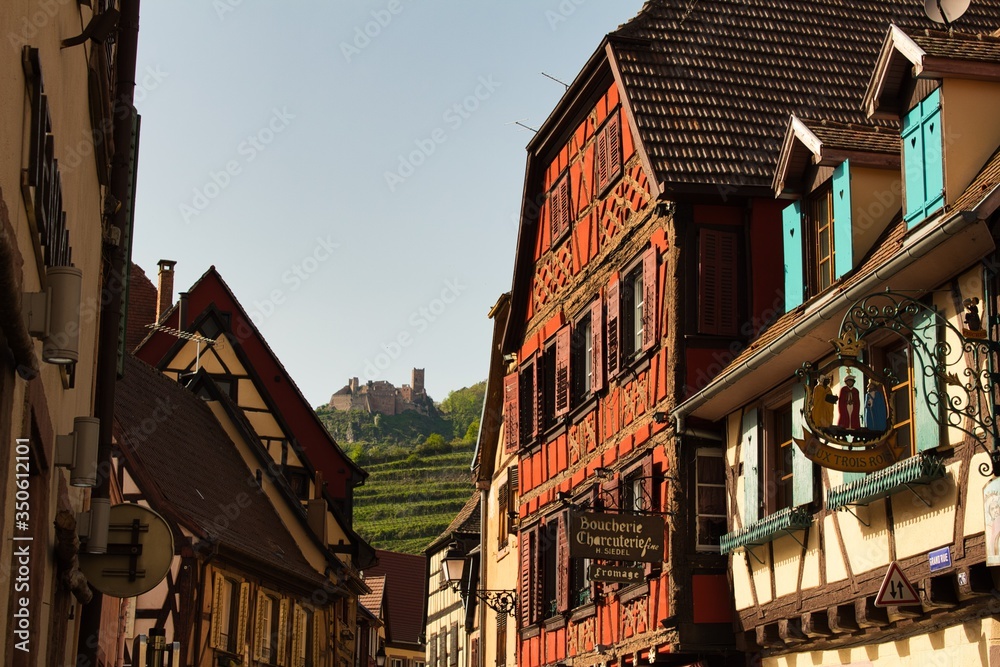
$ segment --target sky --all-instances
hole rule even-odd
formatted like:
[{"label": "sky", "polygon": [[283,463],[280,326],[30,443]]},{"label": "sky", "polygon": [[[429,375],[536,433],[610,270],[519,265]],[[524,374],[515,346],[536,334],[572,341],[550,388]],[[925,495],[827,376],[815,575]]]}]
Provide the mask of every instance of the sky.
[{"label": "sky", "polygon": [[175,297],[214,264],[313,407],[323,404],[352,377],[409,384],[412,368],[425,368],[427,393],[436,400],[487,378],[492,325],[487,313],[503,292],[510,291],[527,147],[533,133],[517,123],[538,129],[565,91],[564,86],[541,73],[569,84],[608,33],[638,13],[643,0],[196,0],[142,3],[135,100],[142,118],[133,258],[155,284],[159,259],[176,260]]}]

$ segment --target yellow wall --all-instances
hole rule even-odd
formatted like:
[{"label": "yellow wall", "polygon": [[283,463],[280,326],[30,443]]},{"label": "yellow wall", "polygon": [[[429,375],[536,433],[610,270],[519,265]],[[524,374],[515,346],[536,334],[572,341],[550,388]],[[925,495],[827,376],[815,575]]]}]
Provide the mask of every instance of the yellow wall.
[{"label": "yellow wall", "polygon": [[872,248],[880,235],[902,206],[902,181],[901,172],[896,170],[867,168],[850,165],[851,183],[851,209],[853,266],[857,266]]},{"label": "yellow wall", "polygon": [[952,204],[962,194],[985,164],[1000,143],[1000,115],[993,112],[1000,104],[1000,84],[988,82],[956,79],[945,79],[942,84],[941,95],[944,137],[945,196],[947,204]]}]

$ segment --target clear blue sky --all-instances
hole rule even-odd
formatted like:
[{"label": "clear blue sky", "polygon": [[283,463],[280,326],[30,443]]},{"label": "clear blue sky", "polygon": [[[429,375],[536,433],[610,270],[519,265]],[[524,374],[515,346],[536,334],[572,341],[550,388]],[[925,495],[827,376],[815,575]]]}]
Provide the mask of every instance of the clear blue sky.
[{"label": "clear blue sky", "polygon": [[311,403],[319,406],[353,376],[407,384],[411,367],[425,368],[427,389],[435,400],[487,377],[491,327],[487,311],[510,286],[529,131],[512,124],[518,120],[537,129],[565,90],[541,71],[569,83],[606,35],[639,11],[642,0],[443,1],[383,0],[188,0],[170,3],[147,0],[142,6],[136,98],[142,121],[134,259],[155,283],[158,259],[177,260],[176,290],[184,290],[214,263]]}]

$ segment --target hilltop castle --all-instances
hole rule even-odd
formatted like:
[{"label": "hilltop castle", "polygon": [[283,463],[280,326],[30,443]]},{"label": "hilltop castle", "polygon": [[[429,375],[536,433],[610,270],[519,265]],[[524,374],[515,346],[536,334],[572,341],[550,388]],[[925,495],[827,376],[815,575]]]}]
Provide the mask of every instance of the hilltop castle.
[{"label": "hilltop castle", "polygon": [[413,368],[411,376],[411,384],[405,384],[398,388],[386,381],[369,381],[365,384],[360,384],[357,377],[350,378],[347,384],[331,396],[329,406],[338,411],[362,410],[371,413],[390,415],[396,415],[409,410],[413,410],[427,415],[427,407],[430,402],[424,387],[424,369]]}]

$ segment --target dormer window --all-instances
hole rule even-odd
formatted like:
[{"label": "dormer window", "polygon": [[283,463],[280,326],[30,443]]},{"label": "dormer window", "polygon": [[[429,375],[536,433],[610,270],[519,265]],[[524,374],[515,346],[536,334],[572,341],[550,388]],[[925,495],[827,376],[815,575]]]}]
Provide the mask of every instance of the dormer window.
[{"label": "dormer window", "polygon": [[905,210],[904,216],[909,228],[914,227],[944,205],[944,176],[942,154],[941,110],[940,89],[936,89],[903,117],[901,135],[903,146]]}]

